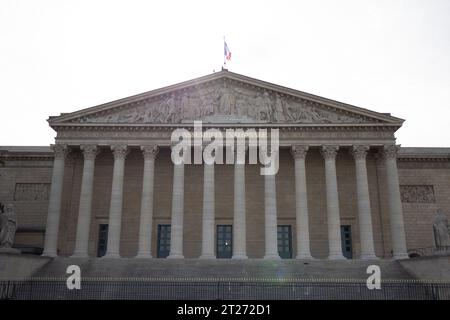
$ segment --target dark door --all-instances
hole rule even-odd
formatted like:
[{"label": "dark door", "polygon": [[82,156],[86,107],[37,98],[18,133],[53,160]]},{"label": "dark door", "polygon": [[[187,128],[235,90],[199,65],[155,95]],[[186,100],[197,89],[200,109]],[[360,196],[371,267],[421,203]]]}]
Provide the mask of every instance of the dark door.
[{"label": "dark door", "polygon": [[228,259],[232,257],[232,225],[217,225],[217,258],[228,258]]},{"label": "dark door", "polygon": [[277,228],[278,248],[278,252],[281,258],[284,259],[291,259],[292,257],[292,245],[291,226],[289,225],[278,225]]},{"label": "dark door", "polygon": [[165,224],[160,224],[159,226],[158,224],[157,243],[157,257],[160,258],[165,258],[169,255],[170,251],[170,245],[171,229],[171,225]]},{"label": "dark door", "polygon": [[98,242],[97,251],[97,257],[101,257],[105,255],[106,254],[108,237],[108,224],[99,224]]},{"label": "dark door", "polygon": [[351,225],[341,225],[341,235],[342,251],[344,256],[348,259],[352,259],[352,246],[351,229]]}]

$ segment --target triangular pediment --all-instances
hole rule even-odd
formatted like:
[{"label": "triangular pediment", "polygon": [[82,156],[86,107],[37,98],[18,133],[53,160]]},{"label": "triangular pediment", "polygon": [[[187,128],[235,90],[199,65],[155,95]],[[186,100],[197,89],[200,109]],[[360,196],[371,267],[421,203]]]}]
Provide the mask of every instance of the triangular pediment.
[{"label": "triangular pediment", "polygon": [[49,119],[50,124],[86,124],[99,125],[122,124],[126,125],[141,124],[178,124],[189,123],[195,120],[201,120],[207,123],[258,123],[283,124],[401,124],[403,120],[392,116],[367,110],[272,84],[226,71],[221,71],[211,75],[102,105],[55,117]]}]

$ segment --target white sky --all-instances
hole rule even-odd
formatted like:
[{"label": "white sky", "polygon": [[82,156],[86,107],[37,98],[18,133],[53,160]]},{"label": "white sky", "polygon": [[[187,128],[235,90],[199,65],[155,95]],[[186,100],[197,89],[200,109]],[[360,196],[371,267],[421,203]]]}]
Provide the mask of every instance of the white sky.
[{"label": "white sky", "polygon": [[220,69],[223,59],[223,38],[224,34],[233,56],[228,69],[234,72],[380,112],[388,112],[407,120],[397,134],[398,142],[405,146],[450,146],[450,0],[400,1],[396,0],[350,1],[230,1],[82,1],[41,1],[0,0],[0,145],[50,145],[56,135],[46,122],[48,116],[85,108],[208,74]]}]

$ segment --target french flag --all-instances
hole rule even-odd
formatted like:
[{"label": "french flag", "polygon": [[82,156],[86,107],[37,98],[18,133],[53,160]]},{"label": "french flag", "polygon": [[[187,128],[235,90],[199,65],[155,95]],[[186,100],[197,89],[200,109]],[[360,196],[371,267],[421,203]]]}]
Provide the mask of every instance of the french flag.
[{"label": "french flag", "polygon": [[229,61],[231,58],[231,52],[228,47],[226,42],[224,40],[224,55],[225,59]]}]

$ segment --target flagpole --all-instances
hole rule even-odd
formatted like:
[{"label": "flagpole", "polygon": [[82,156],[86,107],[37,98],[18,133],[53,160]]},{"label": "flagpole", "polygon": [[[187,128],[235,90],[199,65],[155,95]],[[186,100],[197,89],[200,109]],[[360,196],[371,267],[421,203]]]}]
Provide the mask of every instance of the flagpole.
[{"label": "flagpole", "polygon": [[222,69],[226,69],[226,62],[225,47],[225,36],[223,36],[223,60],[224,58],[223,62],[223,66]]}]

